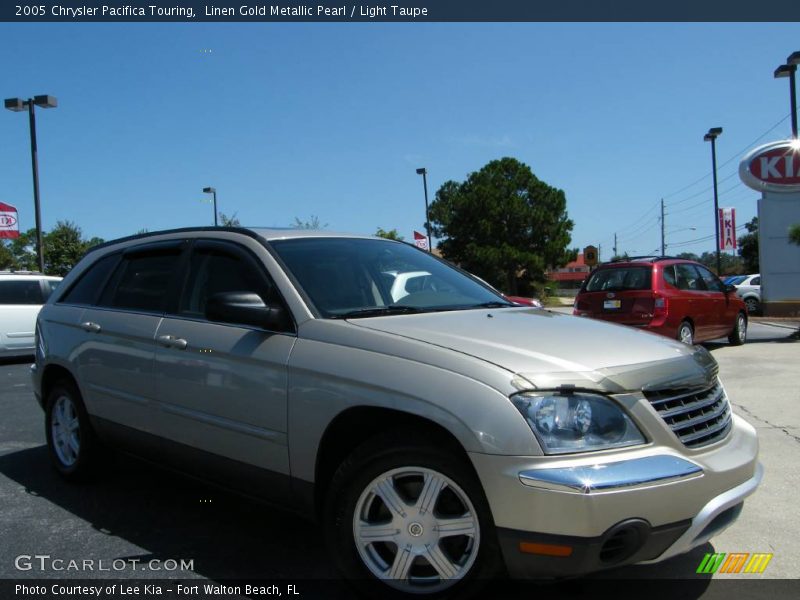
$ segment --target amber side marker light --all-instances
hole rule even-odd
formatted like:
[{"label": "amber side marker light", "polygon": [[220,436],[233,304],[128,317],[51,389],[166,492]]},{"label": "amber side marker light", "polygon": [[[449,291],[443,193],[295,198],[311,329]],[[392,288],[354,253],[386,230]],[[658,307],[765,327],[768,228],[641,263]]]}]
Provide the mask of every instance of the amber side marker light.
[{"label": "amber side marker light", "polygon": [[524,542],[520,542],[519,547],[520,552],[532,554],[561,557],[569,557],[573,552],[573,548],[569,546],[536,543]]}]

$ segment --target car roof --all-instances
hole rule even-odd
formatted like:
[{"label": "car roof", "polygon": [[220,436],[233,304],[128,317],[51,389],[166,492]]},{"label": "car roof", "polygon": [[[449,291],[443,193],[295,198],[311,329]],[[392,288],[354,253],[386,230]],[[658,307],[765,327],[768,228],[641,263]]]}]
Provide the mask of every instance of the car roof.
[{"label": "car roof", "polygon": [[335,232],[323,230],[271,227],[254,227],[200,226],[148,232],[106,241],[90,248],[89,253],[121,244],[162,236],[179,237],[183,234],[196,233],[218,233],[229,232],[238,233],[268,241],[273,241],[289,239],[316,238],[383,239],[371,235]]},{"label": "car roof", "polygon": [[22,271],[0,271],[0,276],[4,279],[23,279],[36,278],[52,280],[60,280],[64,278],[58,276],[46,275],[40,272]]}]

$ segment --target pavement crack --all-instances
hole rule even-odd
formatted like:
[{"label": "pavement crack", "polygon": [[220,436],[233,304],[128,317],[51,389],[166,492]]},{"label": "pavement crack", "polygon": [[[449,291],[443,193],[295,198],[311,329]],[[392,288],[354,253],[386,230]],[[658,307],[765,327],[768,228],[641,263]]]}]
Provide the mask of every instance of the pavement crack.
[{"label": "pavement crack", "polygon": [[800,444],[800,436],[794,434],[786,427],[776,425],[760,417],[742,405],[731,402],[732,405],[737,409],[753,419],[758,421],[766,425],[770,428],[778,430],[786,434],[788,436]]}]

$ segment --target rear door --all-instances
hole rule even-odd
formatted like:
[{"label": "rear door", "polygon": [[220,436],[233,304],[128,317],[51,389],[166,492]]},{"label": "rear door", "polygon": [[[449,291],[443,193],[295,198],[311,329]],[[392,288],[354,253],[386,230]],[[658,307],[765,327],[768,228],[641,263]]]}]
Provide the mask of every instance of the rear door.
[{"label": "rear door", "polygon": [[[155,417],[153,402],[155,387],[153,379],[155,352],[155,334],[162,318],[168,296],[174,292],[181,255],[187,244],[183,240],[165,242],[153,242],[130,248],[122,253],[114,271],[95,305],[86,308],[77,327],[83,331],[83,341],[76,347],[75,356],[85,402],[90,413],[112,424],[122,425],[140,432],[153,433]],[[122,443],[129,439],[124,429],[112,428],[106,434],[124,436]]]},{"label": "rear door", "polygon": [[690,319],[694,325],[694,336],[696,340],[707,339],[714,334],[717,320],[714,299],[706,290],[706,286],[700,273],[695,265],[690,263],[677,263],[675,267],[676,277],[676,286],[681,292],[682,300],[680,304],[683,309],[680,319]]}]

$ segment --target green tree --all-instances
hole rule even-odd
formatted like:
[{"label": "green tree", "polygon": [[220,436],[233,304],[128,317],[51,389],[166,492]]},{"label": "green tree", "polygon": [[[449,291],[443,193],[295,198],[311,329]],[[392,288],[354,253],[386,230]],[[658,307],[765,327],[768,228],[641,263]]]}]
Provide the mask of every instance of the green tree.
[{"label": "green tree", "polygon": [[535,282],[543,280],[545,268],[561,266],[574,258],[574,251],[568,249],[573,223],[567,216],[565,195],[563,191],[550,186],[536,178],[529,167],[515,159],[506,157],[489,163],[479,171],[471,173],[464,182],[447,181],[439,189],[430,207],[432,234],[443,239],[438,246],[445,257],[511,295],[527,292]]},{"label": "green tree", "polygon": [[219,215],[219,222],[221,226],[230,227],[240,227],[241,225],[240,220],[236,217],[237,213],[233,213],[233,214],[229,216],[224,213],[220,212]]},{"label": "green tree", "polygon": [[744,263],[744,270],[748,273],[756,273],[760,272],[759,261],[758,234],[758,217],[755,217],[745,225],[748,233],[738,238],[738,253],[741,257]]},{"label": "green tree", "polygon": [[318,216],[312,215],[310,220],[306,221],[303,221],[299,218],[295,216],[294,223],[290,226],[296,229],[319,230],[328,227],[328,223],[322,224]]},{"label": "green tree", "polygon": [[400,235],[396,228],[391,230],[387,231],[380,227],[378,227],[375,236],[393,240],[404,241],[404,236]]},{"label": "green tree", "polygon": [[800,245],[800,224],[795,224],[790,226],[789,231],[789,242],[796,245]]},{"label": "green tree", "polygon": [[[83,237],[80,227],[68,221],[59,221],[51,231],[43,233],[45,274],[64,276],[85,253],[89,248],[103,242],[103,239],[96,237],[86,241]],[[0,252],[0,263],[5,268],[11,268],[17,270],[38,270],[38,262],[36,254],[36,229],[29,229],[3,247],[4,252]]]}]

